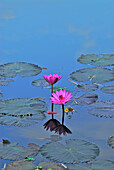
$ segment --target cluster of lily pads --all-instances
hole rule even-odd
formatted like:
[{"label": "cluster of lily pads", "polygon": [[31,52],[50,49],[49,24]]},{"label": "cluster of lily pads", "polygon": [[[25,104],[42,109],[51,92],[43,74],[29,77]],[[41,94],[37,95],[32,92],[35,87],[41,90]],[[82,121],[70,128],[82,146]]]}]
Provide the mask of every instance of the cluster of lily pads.
[{"label": "cluster of lily pads", "polygon": [[[57,141],[62,139],[55,139],[41,146],[37,145],[33,143],[29,143],[28,147],[20,146],[16,143],[12,143],[4,139],[0,144],[0,159],[12,160],[13,162],[7,166],[6,170],[11,170],[15,169],[22,170],[31,170],[40,169],[44,170],[48,169],[63,169],[76,170],[101,169],[108,170],[106,169],[114,170],[114,162],[107,160],[95,160],[99,154],[99,149],[97,145],[84,140],[76,139],[72,139]],[[61,75],[53,74],[55,75],[43,75],[44,79],[39,79],[32,82],[32,85],[39,86],[41,85],[46,88],[50,88],[48,84],[51,84],[51,95],[50,99],[52,103],[51,104],[51,110],[48,110],[47,113],[52,115],[52,118],[43,125],[46,130],[54,131],[60,134],[72,133],[64,124],[64,113],[69,114],[67,113],[72,112],[75,106],[84,104],[88,105],[88,112],[93,115],[103,117],[108,117],[112,118],[114,115],[114,101],[108,101],[104,102],[102,101],[96,102],[98,98],[98,95],[93,93],[86,93],[78,97],[77,96],[77,91],[72,93],[72,97],[70,92],[66,90],[66,87],[54,89],[53,85],[61,79]],[[3,101],[0,101],[0,124],[6,125],[21,126],[28,126],[37,123],[42,120],[46,117],[44,113],[47,109],[46,104],[43,100],[45,98],[39,97],[37,98],[15,99],[11,99]],[[71,79],[80,82],[88,81],[92,81],[92,84],[77,84],[76,90],[89,91],[94,91],[100,87],[99,83],[109,82],[114,80],[114,69],[100,68],[92,67],[94,68],[89,68],[78,70],[75,72],[71,73]],[[7,77],[14,78],[18,73],[22,77],[35,75],[39,74],[43,70],[39,66],[28,63],[20,62],[18,63],[11,63],[5,64],[0,66],[0,85],[8,85],[9,82],[15,81],[11,79],[7,79]],[[83,55],[77,60],[82,64],[84,60],[87,62],[83,64],[91,64],[97,66],[107,66],[106,63],[108,63],[108,66],[113,66],[114,55],[110,55],[101,57],[94,55]],[[53,117],[55,116],[58,112],[54,112],[54,104],[62,106],[62,121],[61,123]],[[46,162],[42,161],[37,165],[32,162],[35,160],[33,157],[38,155],[38,153],[42,154],[46,158],[55,162]],[[102,92],[112,94],[114,93],[114,86],[105,86],[101,88]],[[111,136],[107,142],[114,149],[114,136]],[[65,103],[69,104],[68,108],[64,108]],[[2,98],[2,94],[0,93],[0,94]]]}]

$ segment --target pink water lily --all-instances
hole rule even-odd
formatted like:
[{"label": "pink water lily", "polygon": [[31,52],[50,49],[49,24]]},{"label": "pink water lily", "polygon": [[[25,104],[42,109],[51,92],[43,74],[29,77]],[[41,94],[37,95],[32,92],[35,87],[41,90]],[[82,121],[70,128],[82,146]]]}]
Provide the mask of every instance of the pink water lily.
[{"label": "pink water lily", "polygon": [[68,90],[67,93],[65,89],[63,92],[62,88],[59,92],[57,90],[56,93],[52,93],[52,96],[54,97],[50,97],[50,98],[52,102],[52,103],[57,104],[62,104],[67,103],[70,99],[71,101],[71,96],[72,98],[71,93],[70,94]]},{"label": "pink water lily", "polygon": [[50,84],[53,85],[54,84],[62,78],[62,75],[55,74],[51,75],[52,74],[48,75],[43,75],[44,79]]}]

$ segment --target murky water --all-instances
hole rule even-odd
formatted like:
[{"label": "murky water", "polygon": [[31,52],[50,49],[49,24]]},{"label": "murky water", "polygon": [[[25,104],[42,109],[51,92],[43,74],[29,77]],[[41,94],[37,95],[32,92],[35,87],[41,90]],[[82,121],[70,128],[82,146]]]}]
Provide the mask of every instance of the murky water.
[{"label": "murky water", "polygon": [[[113,24],[112,19],[114,1],[102,1],[102,0],[91,2],[89,0],[85,1],[50,1],[43,0],[15,1],[1,0],[0,3],[0,43],[0,64],[3,64],[11,62],[26,62],[35,64],[41,67],[46,67],[48,70],[43,70],[39,75],[31,77],[22,78],[18,75],[14,78],[14,82],[7,86],[0,86],[0,88],[3,94],[2,100],[17,98],[26,98],[45,97],[51,109],[51,102],[49,102],[50,93],[50,89],[46,88],[32,86],[32,81],[41,78],[43,74],[60,74],[64,77],[54,86],[64,87],[71,91],[75,91],[75,84],[67,80],[71,73],[76,70],[88,67],[94,67],[90,65],[80,64],[76,59],[82,54],[90,54],[94,53],[99,55],[105,53],[109,54],[113,53],[114,35],[113,34]],[[67,135],[65,136],[61,135],[62,139],[79,139],[86,140],[97,145],[100,149],[100,153],[97,159],[109,160],[113,161],[114,155],[113,149],[106,143],[109,137],[113,135],[114,123],[113,118],[104,118],[98,117],[88,114],[87,105],[77,105],[73,108],[76,110],[70,119],[65,115],[65,125],[72,131],[72,135]],[[43,128],[43,124],[51,117],[46,114],[46,119],[38,122],[38,124],[27,127],[17,127],[0,125],[0,142],[3,139],[7,139],[13,142],[17,142],[21,145],[25,146],[29,143],[33,142],[41,146],[48,142],[44,138],[48,138],[55,133],[53,132],[47,131]],[[94,93],[98,95],[98,101],[107,101],[105,100],[113,101],[114,98],[112,94],[108,94],[104,93],[100,90],[101,86],[99,86],[98,90],[89,93]],[[0,168],[2,168],[5,163],[9,163],[10,161],[0,159]],[[36,165],[41,160],[46,160],[44,157],[36,156]],[[105,85],[113,85],[113,81],[110,82],[105,83],[101,83]],[[55,117],[61,122],[61,113]],[[76,96],[84,94],[84,92],[79,91]],[[106,67],[109,68],[113,67]]]}]

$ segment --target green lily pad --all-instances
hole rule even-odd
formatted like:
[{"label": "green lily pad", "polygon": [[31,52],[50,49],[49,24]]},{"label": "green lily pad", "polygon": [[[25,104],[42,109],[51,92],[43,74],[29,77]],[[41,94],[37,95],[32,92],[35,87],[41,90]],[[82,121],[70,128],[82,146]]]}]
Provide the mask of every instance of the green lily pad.
[{"label": "green lily pad", "polygon": [[1,65],[0,66],[0,72],[1,76],[6,77],[14,77],[18,74],[22,77],[30,76],[34,76],[40,74],[42,70],[42,68],[37,65],[32,64],[30,63],[20,62],[16,62],[14,63],[9,63]]},{"label": "green lily pad", "polygon": [[47,158],[58,162],[67,163],[71,163],[84,162],[92,160],[96,158],[97,157],[99,153],[99,149],[96,145],[86,141],[77,139],[68,139],[67,141],[66,139],[64,143],[60,142],[51,142],[46,144],[42,146],[40,150],[41,154]]},{"label": "green lily pad", "polygon": [[76,165],[68,166],[68,170],[89,170],[89,168],[79,164],[74,164]]},{"label": "green lily pad", "polygon": [[114,162],[107,160],[99,160],[95,161],[93,164],[92,162],[91,170],[114,170]]},{"label": "green lily pad", "polygon": [[83,69],[78,70],[74,72],[73,71],[70,75],[72,76],[70,78],[73,80],[80,82],[85,82],[90,80],[94,83],[102,83],[112,81],[114,80],[114,71],[106,68],[85,68]]},{"label": "green lily pad", "polygon": [[26,157],[33,156],[37,155],[40,148],[39,145],[37,145],[33,143],[29,143],[27,148],[23,146],[18,146],[18,143],[14,143],[6,144],[0,143],[0,157],[1,159],[12,160],[19,160],[19,158],[23,158],[24,159]]},{"label": "green lily pad", "polygon": [[98,95],[93,93],[92,94],[90,93],[86,93],[78,97],[77,97],[74,92],[74,96],[72,92],[73,97],[71,99],[68,103],[69,104],[72,106],[76,105],[77,104],[81,104],[82,105],[87,104],[91,104],[95,102],[96,102],[97,98],[98,100]]},{"label": "green lily pad", "polygon": [[11,99],[3,101],[0,102],[0,124],[4,125],[15,126],[29,126],[33,124],[38,123],[39,120],[43,120],[46,117],[44,113],[46,109],[46,103],[38,98],[30,98],[32,99],[26,98],[19,98],[15,99]]},{"label": "green lily pad", "polygon": [[99,56],[95,54],[91,54],[83,55],[83,54],[76,60],[79,62],[83,64],[91,64],[95,66],[114,66],[114,54],[103,54],[100,56]]},{"label": "green lily pad", "polygon": [[93,91],[97,90],[99,86],[95,84],[83,84],[81,85],[77,85],[76,88],[77,90],[88,91]]},{"label": "green lily pad", "polygon": [[114,117],[114,102],[108,101],[104,102],[102,101],[98,101],[100,102],[93,103],[90,105],[89,105],[88,109],[88,113],[94,115],[98,117],[98,116],[101,117],[111,118]]},{"label": "green lily pad", "polygon": [[83,54],[76,60],[79,62],[83,64],[90,64],[100,59],[101,58],[97,55],[95,54],[91,54],[83,55]]},{"label": "green lily pad", "polygon": [[51,168],[51,170],[56,170],[54,169],[59,170],[64,170],[64,168],[63,168],[56,163],[52,162],[46,162],[42,161],[38,163],[40,164],[37,166],[41,167],[39,166],[43,167],[43,170]]},{"label": "green lily pad", "polygon": [[42,86],[43,88],[47,88],[50,87],[49,83],[44,79],[38,79],[33,81],[32,80],[32,85],[35,86],[39,87]]},{"label": "green lily pad", "polygon": [[0,86],[5,86],[9,85],[10,82],[14,82],[14,80],[10,79],[0,79]]},{"label": "green lily pad", "polygon": [[17,160],[19,161],[12,162],[10,165],[9,163],[6,169],[7,170],[34,170],[36,165],[29,161]]},{"label": "green lily pad", "polygon": [[112,94],[114,94],[114,86],[106,86],[102,88],[101,87],[102,92]]},{"label": "green lily pad", "polygon": [[112,136],[108,139],[108,143],[110,147],[111,146],[113,149],[114,147],[114,135]]}]

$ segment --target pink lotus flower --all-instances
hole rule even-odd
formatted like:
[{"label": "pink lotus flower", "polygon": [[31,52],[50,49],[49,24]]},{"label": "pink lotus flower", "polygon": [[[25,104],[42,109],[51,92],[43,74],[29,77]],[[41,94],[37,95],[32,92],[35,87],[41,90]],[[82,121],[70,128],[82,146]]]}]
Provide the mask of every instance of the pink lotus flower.
[{"label": "pink lotus flower", "polygon": [[54,97],[50,97],[50,98],[52,102],[52,103],[57,104],[63,104],[69,101],[70,99],[71,101],[71,96],[72,98],[71,93],[70,94],[68,90],[67,93],[65,89],[63,92],[62,88],[59,92],[57,90],[56,93],[52,93],[52,96]]},{"label": "pink lotus flower", "polygon": [[51,75],[52,74],[48,75],[43,75],[44,79],[50,84],[53,85],[54,84],[61,79],[62,75],[55,74]]},{"label": "pink lotus flower", "polygon": [[57,112],[47,111],[48,114],[59,114]]}]

